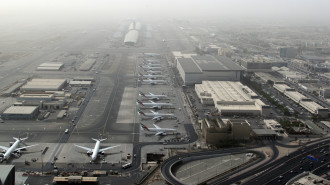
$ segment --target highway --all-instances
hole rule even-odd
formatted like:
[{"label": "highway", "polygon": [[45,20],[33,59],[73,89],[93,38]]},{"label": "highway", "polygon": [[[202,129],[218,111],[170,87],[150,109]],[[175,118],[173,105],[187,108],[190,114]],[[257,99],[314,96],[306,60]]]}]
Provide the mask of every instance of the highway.
[{"label": "highway", "polygon": [[[329,138],[324,139],[318,140],[320,142],[316,143],[317,141],[312,142],[312,144],[298,150],[290,154],[289,157],[285,156],[276,160],[272,159],[268,163],[253,169],[248,172],[235,177],[235,178],[228,179],[222,178],[208,184],[229,184],[239,182],[243,184],[274,184],[278,183],[278,177],[282,175],[287,181],[296,174],[290,171],[296,172],[300,172],[309,170],[308,164],[311,162],[306,159],[306,155],[312,154],[317,155],[320,148],[327,146],[327,148],[330,142]],[[315,167],[319,166],[319,163],[315,163]],[[300,169],[301,165],[303,168],[302,170]],[[304,161],[301,164],[300,161]],[[320,158],[324,157],[322,155]]]}]

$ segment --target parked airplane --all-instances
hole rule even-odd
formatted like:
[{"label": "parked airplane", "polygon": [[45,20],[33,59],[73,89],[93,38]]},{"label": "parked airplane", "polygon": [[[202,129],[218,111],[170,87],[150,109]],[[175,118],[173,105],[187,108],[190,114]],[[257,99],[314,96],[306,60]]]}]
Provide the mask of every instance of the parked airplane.
[{"label": "parked airplane", "polygon": [[162,78],[165,76],[161,75],[156,75],[148,74],[144,75],[140,73],[139,72],[138,77],[143,78],[143,77],[151,79]]},{"label": "parked airplane", "polygon": [[139,95],[140,97],[144,97],[148,99],[155,100],[163,99],[168,98],[167,95],[159,95],[153,94],[149,92],[149,94],[144,94],[143,92],[139,91]]},{"label": "parked airplane", "polygon": [[161,64],[157,63],[155,63],[147,62],[149,63],[143,62],[144,65],[152,67],[161,67]]},{"label": "parked airplane", "polygon": [[158,80],[144,79],[138,79],[139,82],[143,82],[148,83],[152,85],[159,84],[166,84],[166,81],[164,80]]},{"label": "parked airplane", "polygon": [[150,109],[151,113],[145,113],[139,109],[138,110],[138,114],[141,115],[148,117],[151,117],[153,121],[154,120],[160,121],[160,120],[165,118],[166,117],[174,117],[174,114],[162,113],[155,112],[151,110]]},{"label": "parked airplane", "polygon": [[151,57],[158,57],[161,55],[157,53],[143,53],[143,55]]},{"label": "parked airplane", "polygon": [[149,128],[143,124],[141,122],[140,124],[141,130],[142,130],[150,132],[156,132],[155,136],[156,134],[156,136],[163,135],[163,136],[167,135],[167,132],[170,131],[174,132],[178,131],[176,129],[166,128],[162,128],[154,124],[153,124],[155,128]]},{"label": "parked airplane", "polygon": [[29,138],[19,138],[13,137],[16,141],[8,148],[4,146],[0,146],[1,149],[4,150],[4,154],[2,153],[0,154],[1,156],[1,160],[0,162],[2,162],[6,160],[12,155],[18,158],[20,157],[20,151],[27,148],[38,145],[39,144],[32,145],[21,147],[19,147],[19,144],[23,141]]},{"label": "parked airplane", "polygon": [[144,66],[140,65],[141,68],[149,70],[156,70],[157,69],[158,70],[163,68],[161,66],[155,67],[150,66],[146,65]]},{"label": "parked airplane", "polygon": [[114,146],[101,149],[100,150],[100,145],[101,141],[107,140],[105,139],[96,139],[92,138],[92,140],[96,141],[96,143],[94,147],[95,148],[90,148],[77,145],[74,146],[81,148],[85,150],[87,150],[87,155],[91,156],[91,161],[89,162],[92,162],[96,160],[98,156],[98,154],[100,154],[104,155],[104,152],[107,150],[120,146],[121,145],[118,145]]},{"label": "parked airplane", "polygon": [[160,71],[148,70],[143,68],[142,69],[149,74],[155,75],[158,74],[162,74],[162,71]]},{"label": "parked airplane", "polygon": [[151,102],[147,103],[144,103],[137,99],[137,100],[136,104],[139,105],[146,106],[150,106],[152,108],[156,108],[160,109],[164,106],[173,106],[173,104],[169,103],[157,103],[150,100],[149,101]]},{"label": "parked airplane", "polygon": [[150,63],[155,64],[159,64],[162,62],[160,60],[150,59],[143,59],[144,61]]}]

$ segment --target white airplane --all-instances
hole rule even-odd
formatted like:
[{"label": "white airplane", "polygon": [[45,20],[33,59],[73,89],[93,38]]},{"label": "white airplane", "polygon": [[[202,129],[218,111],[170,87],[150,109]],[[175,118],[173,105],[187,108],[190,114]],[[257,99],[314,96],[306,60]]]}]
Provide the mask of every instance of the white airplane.
[{"label": "white airplane", "polygon": [[161,64],[157,63],[153,63],[149,62],[147,63],[143,62],[144,65],[152,67],[161,67]]},{"label": "white airplane", "polygon": [[152,108],[156,108],[160,109],[164,106],[173,106],[173,104],[169,103],[157,103],[150,100],[149,99],[150,103],[144,103],[137,99],[137,100],[136,104],[139,105],[146,106],[150,106]]},{"label": "white airplane", "polygon": [[176,129],[166,128],[162,128],[154,124],[153,124],[155,128],[149,128],[143,124],[141,122],[140,125],[141,130],[147,131],[150,132],[156,132],[155,136],[156,135],[157,136],[163,135],[163,136],[167,135],[167,132],[170,131],[176,132],[177,131]]},{"label": "white airplane", "polygon": [[166,95],[159,95],[153,94],[149,92],[149,94],[144,94],[143,92],[139,91],[139,95],[140,97],[144,97],[148,99],[155,100],[165,99],[169,97]]},{"label": "white airplane", "polygon": [[143,70],[149,74],[153,75],[162,74],[162,71],[158,71],[143,69],[142,67]]},{"label": "white airplane", "polygon": [[138,110],[138,114],[141,115],[148,117],[151,117],[152,119],[153,120],[160,121],[160,120],[165,118],[166,117],[174,117],[174,114],[162,113],[155,112],[151,110],[150,109],[151,113],[146,113],[142,112],[139,108]]},{"label": "white airplane", "polygon": [[141,68],[149,70],[158,70],[163,68],[160,66],[154,67],[146,65],[144,66],[140,65]]},{"label": "white airplane", "polygon": [[2,153],[0,154],[1,156],[1,162],[6,161],[4,160],[8,160],[8,158],[12,155],[18,158],[20,157],[20,152],[23,148],[24,149],[34,146],[38,145],[39,144],[26,146],[22,147],[19,147],[20,142],[27,139],[28,138],[17,138],[13,137],[16,141],[12,144],[10,148],[8,148],[4,146],[0,146],[1,149],[4,150],[4,154]]},{"label": "white airplane", "polygon": [[74,146],[81,148],[85,150],[87,150],[87,155],[91,156],[91,160],[92,158],[91,162],[95,161],[97,158],[99,153],[100,154],[104,155],[104,152],[107,150],[120,146],[121,145],[118,145],[114,146],[101,149],[100,150],[100,145],[101,141],[107,140],[105,139],[96,139],[92,138],[92,140],[96,141],[96,143],[94,147],[95,148],[90,148],[82,146],[76,145]]},{"label": "white airplane", "polygon": [[162,62],[160,60],[150,59],[143,59],[144,61],[149,63],[152,64],[159,64]]},{"label": "white airplane", "polygon": [[166,84],[166,81],[164,80],[158,80],[144,79],[146,80],[142,79],[138,79],[138,81],[142,83],[143,82],[153,85],[158,84]]},{"label": "white airplane", "polygon": [[158,78],[162,78],[165,76],[161,75],[156,75],[148,74],[144,75],[140,73],[139,72],[138,77],[142,78],[146,77],[144,78],[154,79]]},{"label": "white airplane", "polygon": [[157,53],[143,53],[143,55],[151,57],[158,57],[161,55]]}]

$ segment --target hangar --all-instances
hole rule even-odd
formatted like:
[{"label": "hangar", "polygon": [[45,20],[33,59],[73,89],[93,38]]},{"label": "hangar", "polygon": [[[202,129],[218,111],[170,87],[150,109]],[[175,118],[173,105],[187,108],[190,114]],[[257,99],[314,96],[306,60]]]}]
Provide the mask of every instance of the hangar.
[{"label": "hangar", "polygon": [[124,44],[127,45],[133,46],[137,43],[139,36],[139,32],[136,30],[131,30],[125,35]]},{"label": "hangar", "polygon": [[54,91],[61,90],[66,84],[66,79],[32,79],[31,81],[27,82],[27,84],[21,87],[20,90],[23,91]]},{"label": "hangar", "polygon": [[223,56],[214,57],[210,55],[206,55],[200,56],[201,55],[194,56],[190,55],[192,56],[185,58],[176,58],[177,69],[185,85],[193,85],[197,83],[201,83],[203,80],[232,81],[239,81],[241,73],[243,70],[242,68],[228,58]]},{"label": "hangar", "polygon": [[223,115],[263,115],[268,116],[270,113],[271,107],[263,103],[259,98],[257,94],[252,91],[249,87],[245,86],[239,82],[225,81],[204,81],[200,84],[195,84],[195,90],[197,95],[200,99],[202,104],[209,105],[214,105],[217,110]]},{"label": "hangar", "polygon": [[15,119],[15,120],[19,119],[23,119],[27,120],[35,118],[37,116],[39,109],[39,107],[37,106],[11,106],[2,113],[2,118],[5,119],[9,120],[10,119]]}]

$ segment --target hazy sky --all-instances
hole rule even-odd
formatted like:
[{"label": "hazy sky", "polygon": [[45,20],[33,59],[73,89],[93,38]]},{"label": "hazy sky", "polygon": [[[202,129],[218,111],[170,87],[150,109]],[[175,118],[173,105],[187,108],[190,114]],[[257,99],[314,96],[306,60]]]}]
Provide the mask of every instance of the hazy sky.
[{"label": "hazy sky", "polygon": [[48,20],[52,21],[79,20],[93,20],[98,19],[102,20],[111,19],[134,18],[144,18],[149,17],[158,18],[170,18],[187,19],[204,18],[250,20],[258,21],[259,19],[263,21],[280,20],[284,22],[289,21],[310,24],[325,24],[329,25],[330,21],[330,0],[0,0],[1,6],[0,19],[6,19],[19,21]]}]

